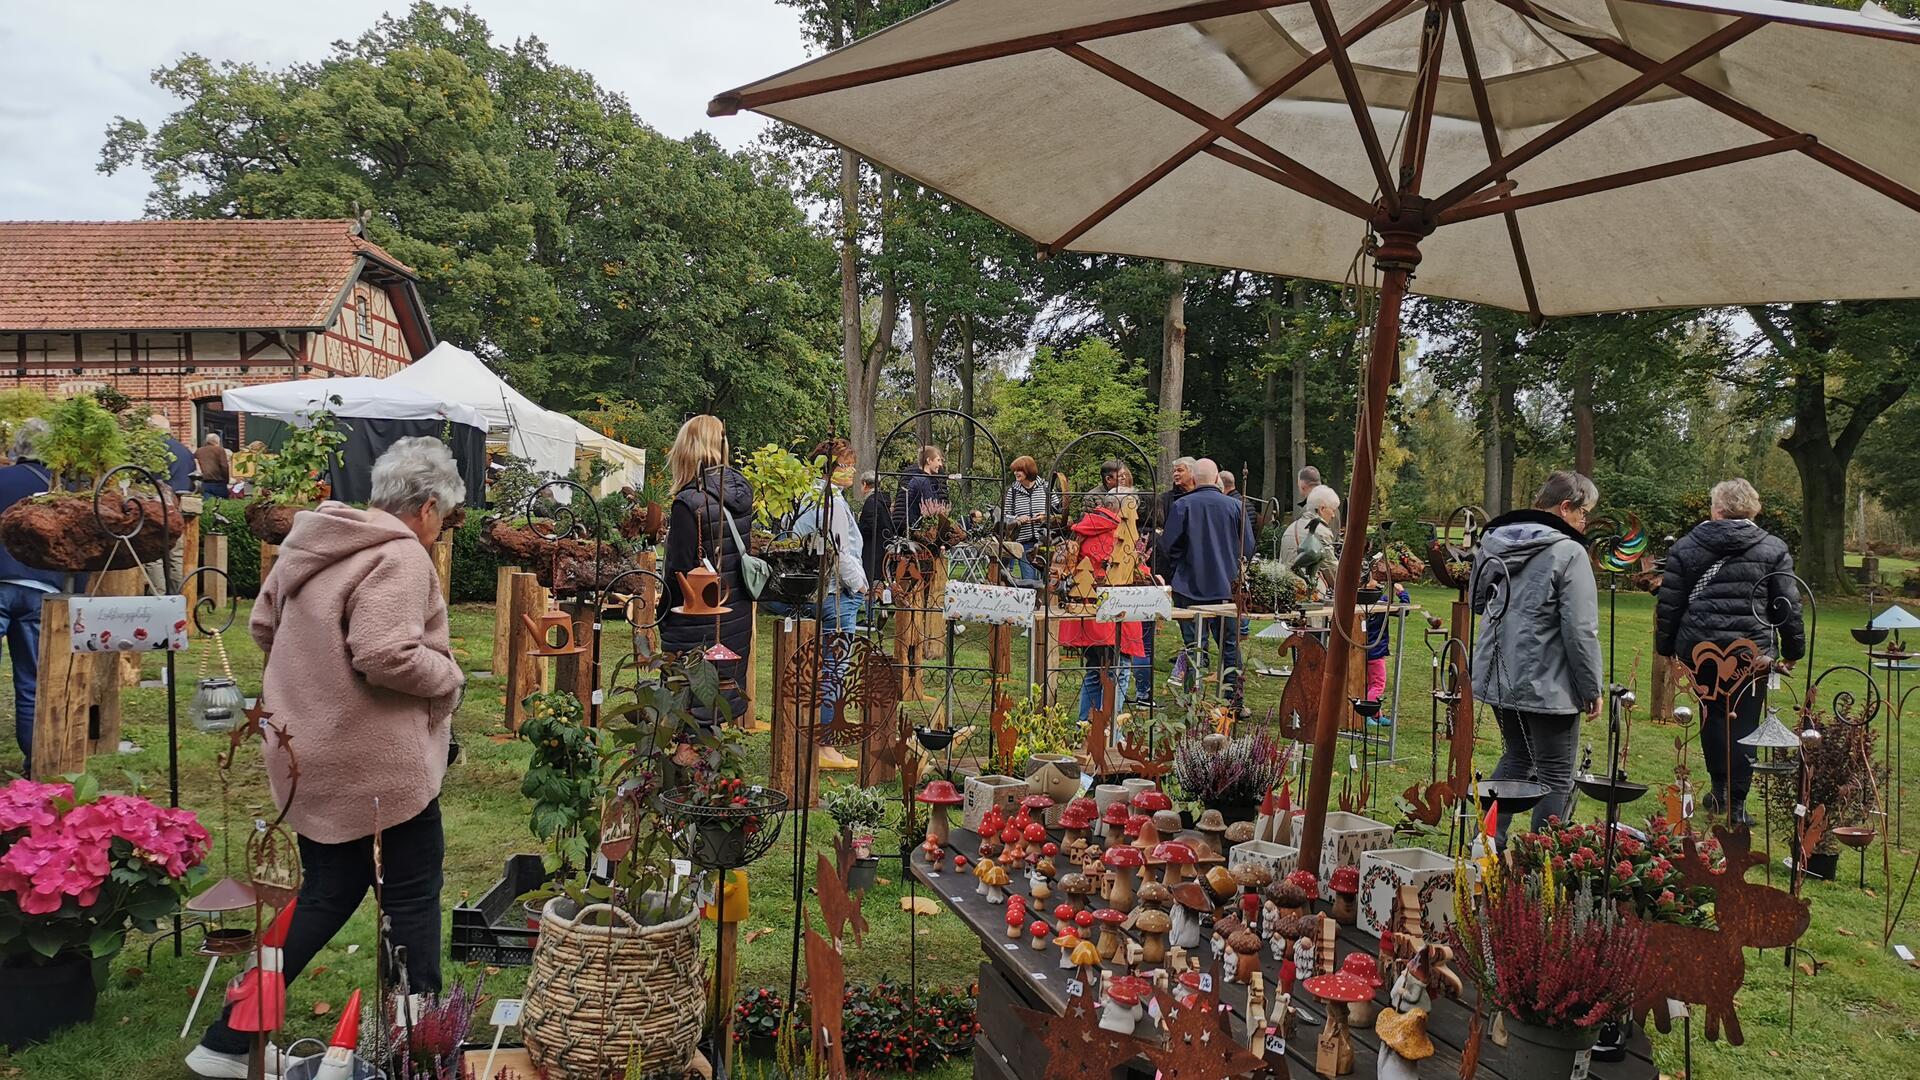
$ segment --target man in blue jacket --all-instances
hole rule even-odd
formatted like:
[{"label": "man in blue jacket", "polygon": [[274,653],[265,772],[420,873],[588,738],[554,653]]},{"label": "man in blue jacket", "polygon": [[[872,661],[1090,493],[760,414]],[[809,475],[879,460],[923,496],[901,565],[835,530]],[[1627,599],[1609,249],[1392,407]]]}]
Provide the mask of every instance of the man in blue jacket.
[{"label": "man in blue jacket", "polygon": [[[1231,601],[1244,559],[1255,549],[1251,525],[1240,501],[1219,489],[1219,468],[1213,460],[1202,458],[1190,467],[1194,487],[1170,507],[1158,548],[1177,608]],[[1236,706],[1241,700],[1239,629],[1237,616],[1206,619],[1210,634],[1221,642],[1222,661],[1226,670],[1224,691]],[[1198,636],[1195,620],[1182,620],[1179,627],[1186,651],[1191,652]],[[1200,663],[1205,664],[1203,645]]]},{"label": "man in blue jacket", "polygon": [[[63,574],[27,567],[0,546],[0,636],[4,636],[10,656],[14,686],[16,738],[26,761],[21,773],[30,774],[37,681],[37,665],[42,599],[61,590]],[[43,421],[32,419],[20,423],[9,452],[14,464],[0,469],[0,512],[25,498],[49,491],[49,472],[34,453],[34,441],[48,431]]]}]

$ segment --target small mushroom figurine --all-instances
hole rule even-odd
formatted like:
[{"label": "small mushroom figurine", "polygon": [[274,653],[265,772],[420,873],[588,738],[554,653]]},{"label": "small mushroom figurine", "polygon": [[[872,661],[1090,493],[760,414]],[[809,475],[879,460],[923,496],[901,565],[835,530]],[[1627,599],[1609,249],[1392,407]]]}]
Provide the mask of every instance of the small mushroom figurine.
[{"label": "small mushroom figurine", "polygon": [[1102,857],[1103,863],[1114,876],[1107,897],[1109,906],[1124,912],[1132,908],[1135,898],[1135,874],[1145,864],[1141,853],[1131,846],[1119,845],[1106,849]]},{"label": "small mushroom figurine", "polygon": [[1015,907],[1010,906],[1005,915],[1006,935],[1010,940],[1017,941],[1022,934],[1025,924],[1025,911]]},{"label": "small mushroom figurine", "polygon": [[1217,852],[1226,850],[1226,835],[1228,826],[1219,810],[1215,808],[1207,808],[1196,822],[1196,828]]},{"label": "small mushroom figurine", "polygon": [[1149,862],[1162,867],[1161,876],[1169,886],[1179,884],[1186,876],[1186,871],[1195,865],[1196,857],[1193,847],[1183,842],[1170,840],[1157,844],[1150,853]]},{"label": "small mushroom figurine", "polygon": [[926,862],[933,872],[938,872],[944,861],[945,853],[940,841],[931,831],[926,837],[921,849]]},{"label": "small mushroom figurine", "polygon": [[1131,817],[1127,805],[1123,802],[1116,802],[1109,805],[1099,820],[1104,827],[1102,833],[1105,844],[1110,847],[1124,844],[1124,830]]},{"label": "small mushroom figurine", "polygon": [[1081,942],[1070,920],[1061,924],[1054,938],[1054,944],[1059,950],[1059,960],[1058,967],[1062,970],[1071,970],[1074,965],[1071,958],[1074,950]]},{"label": "small mushroom figurine", "polygon": [[1357,868],[1349,864],[1338,867],[1331,876],[1327,884],[1332,894],[1332,916],[1337,923],[1347,926],[1354,926],[1357,918],[1357,898],[1359,890],[1359,874]]},{"label": "small mushroom figurine", "polygon": [[1098,948],[1101,958],[1107,962],[1115,958],[1125,940],[1121,927],[1127,917],[1126,913],[1113,908],[1104,908],[1093,913],[1093,918],[1099,925]]},{"label": "small mushroom figurine", "polygon": [[988,884],[986,879],[989,871],[997,865],[992,858],[984,857],[976,861],[973,873],[977,880],[976,893],[984,897],[988,891]]},{"label": "small mushroom figurine", "polygon": [[1216,845],[1221,851],[1238,844],[1248,842],[1255,838],[1255,827],[1252,822],[1238,821],[1227,826],[1224,835],[1224,845]]},{"label": "small mushroom figurine", "polygon": [[1336,1077],[1352,1073],[1353,1066],[1348,1011],[1352,1004],[1372,999],[1374,989],[1359,979],[1344,972],[1335,972],[1306,979],[1303,984],[1305,989],[1327,1005],[1327,1016],[1317,1043],[1316,1070],[1321,1076]]},{"label": "small mushroom figurine", "polygon": [[[1357,951],[1347,955],[1342,961],[1339,970],[1343,973],[1351,975],[1376,992],[1381,986],[1382,982],[1376,958],[1369,952]],[[1372,1026],[1378,1010],[1374,1000],[1371,996],[1364,1001],[1353,1003],[1349,1010],[1349,1021],[1352,1027],[1366,1028]]]},{"label": "small mushroom figurine", "polygon": [[991,858],[999,853],[999,834],[1005,825],[1005,818],[1001,809],[997,804],[987,809],[980,820],[977,831],[980,838],[978,854],[982,858]]},{"label": "small mushroom figurine", "polygon": [[1093,941],[1081,938],[1076,941],[1069,957],[1079,980],[1085,988],[1091,989],[1098,978],[1102,969],[1102,959],[1099,949]]},{"label": "small mushroom figurine", "polygon": [[1035,901],[1044,902],[1052,897],[1052,887],[1050,883],[1056,871],[1052,858],[1041,857],[1031,868],[1028,875],[1030,894]]},{"label": "small mushroom figurine", "polygon": [[1036,951],[1041,951],[1046,948],[1051,931],[1051,927],[1043,920],[1036,919],[1031,924],[1029,931],[1032,941],[1032,948]]},{"label": "small mushroom figurine", "polygon": [[1006,870],[997,864],[989,863],[982,880],[987,887],[986,899],[988,903],[998,905],[1006,900],[1006,890],[1009,880]]},{"label": "small mushroom figurine", "polygon": [[1134,913],[1134,926],[1142,935],[1143,961],[1150,965],[1159,963],[1165,958],[1168,934],[1172,925],[1168,913],[1152,908],[1143,908]]},{"label": "small mushroom figurine", "polygon": [[1378,1016],[1374,1024],[1380,1045],[1376,1074],[1383,1080],[1417,1080],[1417,1062],[1434,1055],[1435,1049],[1427,1033],[1427,1019],[1432,1007],[1431,992],[1436,989],[1457,997],[1462,988],[1459,976],[1447,968],[1453,954],[1446,946],[1430,945],[1418,950],[1395,982],[1390,997],[1390,1007]]},{"label": "small mushroom figurine", "polygon": [[1009,822],[999,833],[1002,844],[1000,860],[1007,865],[1012,865],[1024,858],[1025,851],[1023,826],[1015,822]]},{"label": "small mushroom figurine", "polygon": [[1185,827],[1179,812],[1169,809],[1154,812],[1151,816],[1151,820],[1155,828],[1163,838],[1175,836]]},{"label": "small mushroom figurine", "polygon": [[1197,882],[1183,882],[1172,891],[1176,906],[1173,911],[1173,925],[1171,943],[1177,947],[1190,950],[1198,947],[1202,939],[1202,920],[1214,909],[1206,889]]},{"label": "small mushroom figurine", "polygon": [[1303,868],[1294,870],[1288,875],[1287,880],[1293,883],[1300,888],[1309,902],[1321,898],[1319,878],[1311,871]]},{"label": "small mushroom figurine", "polygon": [[1045,826],[1036,821],[1026,825],[1022,832],[1023,848],[1023,857],[1030,866],[1034,865],[1042,855],[1043,848],[1048,842]]},{"label": "small mushroom figurine", "polygon": [[1099,1024],[1100,1029],[1127,1036],[1133,1035],[1138,1023],[1145,1015],[1143,1003],[1152,990],[1151,983],[1141,977],[1121,975],[1107,980],[1102,991],[1103,1004]]},{"label": "small mushroom figurine", "polygon": [[1046,812],[1054,807],[1056,803],[1052,797],[1045,794],[1036,792],[1025,796],[1020,803],[1022,810],[1027,812],[1028,816],[1035,821],[1044,821]]},{"label": "small mushroom figurine", "polygon": [[1136,905],[1141,908],[1151,908],[1164,912],[1169,911],[1173,903],[1173,892],[1166,884],[1159,882],[1148,882],[1139,888],[1136,898]]},{"label": "small mushroom figurine", "polygon": [[1067,902],[1082,910],[1086,909],[1097,889],[1097,884],[1088,875],[1078,872],[1072,872],[1061,877],[1058,882],[1059,889],[1067,897]]},{"label": "small mushroom figurine", "polygon": [[1259,968],[1259,959],[1262,943],[1258,935],[1245,927],[1228,938],[1227,945],[1234,958],[1233,979],[1237,982],[1243,984],[1249,983],[1253,975]]},{"label": "small mushroom figurine", "polygon": [[937,838],[939,844],[944,845],[948,842],[950,825],[949,812],[951,807],[961,804],[964,800],[951,781],[946,779],[934,779],[924,786],[914,799],[929,806],[930,835]]},{"label": "small mushroom figurine", "polygon": [[1072,800],[1061,812],[1059,823],[1062,830],[1063,842],[1070,845],[1074,840],[1085,840],[1098,820],[1098,811],[1094,801],[1083,796]]}]

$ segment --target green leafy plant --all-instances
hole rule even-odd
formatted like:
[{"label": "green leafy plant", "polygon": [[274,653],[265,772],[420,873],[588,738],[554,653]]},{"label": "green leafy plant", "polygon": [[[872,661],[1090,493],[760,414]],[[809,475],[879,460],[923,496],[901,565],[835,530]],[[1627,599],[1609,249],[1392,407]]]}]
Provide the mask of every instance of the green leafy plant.
[{"label": "green leafy plant", "polygon": [[[284,440],[276,453],[261,460],[256,475],[256,484],[271,503],[282,506],[310,504],[319,501],[328,472],[340,461],[340,448],[347,439],[347,428],[330,409],[322,408],[304,414],[306,424],[290,426]],[[327,400],[330,405],[338,405],[342,400],[335,395]]]},{"label": "green leafy plant", "polygon": [[549,873],[564,876],[585,865],[599,838],[599,817],[602,789],[599,780],[600,753],[596,729],[584,725],[581,704],[573,694],[563,691],[546,691],[529,695],[523,702],[526,714],[516,734],[534,747],[522,784],[522,794],[533,801],[528,825],[535,836],[552,846],[542,859]]},{"label": "green leafy plant", "polygon": [[1029,697],[1012,705],[1006,717],[1006,725],[1017,734],[1012,759],[992,762],[993,768],[1015,776],[1022,775],[1028,761],[1036,754],[1058,755],[1075,753],[1085,740],[1084,729],[1079,726],[1076,711],[1063,699],[1047,705],[1038,687],[1030,687]]},{"label": "green leafy plant", "polygon": [[[1650,818],[1642,839],[1623,834],[1617,837],[1613,868],[1604,867],[1605,827],[1595,823],[1562,823],[1556,815],[1543,829],[1515,835],[1511,848],[1512,861],[1519,869],[1552,873],[1555,880],[1593,892],[1604,886],[1614,900],[1629,903],[1641,918],[1710,928],[1714,889],[1705,882],[1686,882],[1671,860],[1683,853],[1682,835],[1663,816]],[[1709,837],[1699,841],[1699,853],[1718,867],[1724,860],[1717,840]]]},{"label": "green leafy plant", "polygon": [[810,463],[776,444],[769,443],[752,452],[738,467],[753,489],[755,519],[757,523],[771,529],[784,522],[812,491],[818,490],[825,459],[815,459]]},{"label": "green leafy plant", "polygon": [[147,471],[166,483],[171,471],[172,457],[166,432],[155,426],[152,421],[153,411],[145,407],[135,407],[122,414],[121,420],[126,446],[126,461]]},{"label": "green leafy plant", "polygon": [[1306,601],[1311,596],[1311,589],[1307,582],[1276,559],[1255,559],[1249,563],[1247,573],[1248,586],[1254,603],[1261,611],[1278,612],[1292,609]]},{"label": "green leafy plant", "polygon": [[109,470],[127,460],[126,436],[115,416],[91,396],[80,395],[55,402],[44,415],[49,430],[35,442],[35,453],[50,472],[52,490],[61,490],[70,482],[96,482]]},{"label": "green leafy plant", "polygon": [[870,838],[885,821],[889,800],[876,788],[847,784],[830,789],[821,797],[821,806],[836,823],[844,835],[858,847],[862,837]]},{"label": "green leafy plant", "polygon": [[[784,996],[775,987],[763,986],[746,990],[736,1002],[733,1037],[736,1042],[743,1042],[754,1038],[772,1040],[781,1037],[788,1010]],[[796,1018],[801,1020],[797,1009],[803,1002],[796,1004]],[[804,1020],[799,1026],[804,1030]]]},{"label": "green leafy plant", "polygon": [[926,988],[917,995],[917,1002],[910,1002],[905,987],[887,978],[871,985],[857,984],[847,988],[843,1010],[843,1039],[849,1068],[859,1072],[913,1072],[933,1067],[952,1054],[970,1051],[977,1028],[974,992]]}]

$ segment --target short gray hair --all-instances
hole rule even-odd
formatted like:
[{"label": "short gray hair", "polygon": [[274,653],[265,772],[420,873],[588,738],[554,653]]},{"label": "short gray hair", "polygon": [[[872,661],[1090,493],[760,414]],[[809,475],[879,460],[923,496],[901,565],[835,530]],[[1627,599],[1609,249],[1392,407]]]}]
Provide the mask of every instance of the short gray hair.
[{"label": "short gray hair", "polygon": [[1315,467],[1310,465],[1302,468],[1297,472],[1296,479],[1297,483],[1307,484],[1318,486],[1322,483],[1320,471]]},{"label": "short gray hair", "polygon": [[1736,477],[1718,483],[1711,490],[1710,499],[1711,509],[1728,518],[1753,519],[1760,512],[1761,502],[1758,492],[1746,479]]},{"label": "short gray hair", "polygon": [[1307,495],[1305,501],[1305,508],[1310,512],[1317,512],[1324,508],[1339,509],[1341,502],[1340,496],[1329,486],[1322,484],[1313,488]]},{"label": "short gray hair", "polygon": [[1215,485],[1219,482],[1220,471],[1216,462],[1209,458],[1202,458],[1192,463],[1188,468],[1197,486],[1208,486]]},{"label": "short gray hair", "polygon": [[207,432],[203,439],[203,444],[208,445],[221,445],[223,441],[221,435],[216,432]]},{"label": "short gray hair", "polygon": [[1563,503],[1571,503],[1590,511],[1598,504],[1599,494],[1594,482],[1580,473],[1569,471],[1555,471],[1537,492],[1533,505],[1535,509],[1547,510],[1558,506]]},{"label": "short gray hair", "polygon": [[15,461],[26,459],[36,459],[35,450],[38,439],[49,431],[49,425],[41,418],[29,418],[20,422],[15,428],[8,449],[8,456]]},{"label": "short gray hair", "polygon": [[1171,464],[1170,469],[1176,469],[1184,467],[1191,472],[1196,463],[1196,459],[1189,456],[1183,456],[1175,459]]},{"label": "short gray hair", "polygon": [[1219,475],[1220,480],[1223,487],[1230,484],[1236,484],[1237,480],[1234,473],[1228,470],[1220,470]]},{"label": "short gray hair", "polygon": [[877,475],[875,470],[869,469],[864,471],[860,475],[860,482],[865,485],[877,486]]},{"label": "short gray hair", "polygon": [[446,445],[433,437],[410,437],[397,440],[382,453],[372,467],[370,505],[397,515],[416,513],[429,499],[435,499],[443,513],[448,513],[464,501],[466,486]]}]

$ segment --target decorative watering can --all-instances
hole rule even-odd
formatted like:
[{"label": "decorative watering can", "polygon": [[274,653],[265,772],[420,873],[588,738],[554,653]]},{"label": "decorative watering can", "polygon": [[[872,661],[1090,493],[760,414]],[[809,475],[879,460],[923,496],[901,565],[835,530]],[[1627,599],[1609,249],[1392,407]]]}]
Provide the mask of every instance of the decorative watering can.
[{"label": "decorative watering can", "polygon": [[581,641],[571,617],[564,611],[548,610],[537,618],[523,613],[521,620],[535,642],[527,651],[530,656],[554,657],[579,654],[586,651],[587,645]]},{"label": "decorative watering can", "polygon": [[672,609],[676,613],[694,616],[708,616],[726,614],[732,610],[723,603],[726,596],[726,590],[719,574],[709,566],[704,563],[690,571],[677,574],[682,596],[682,604]]}]

